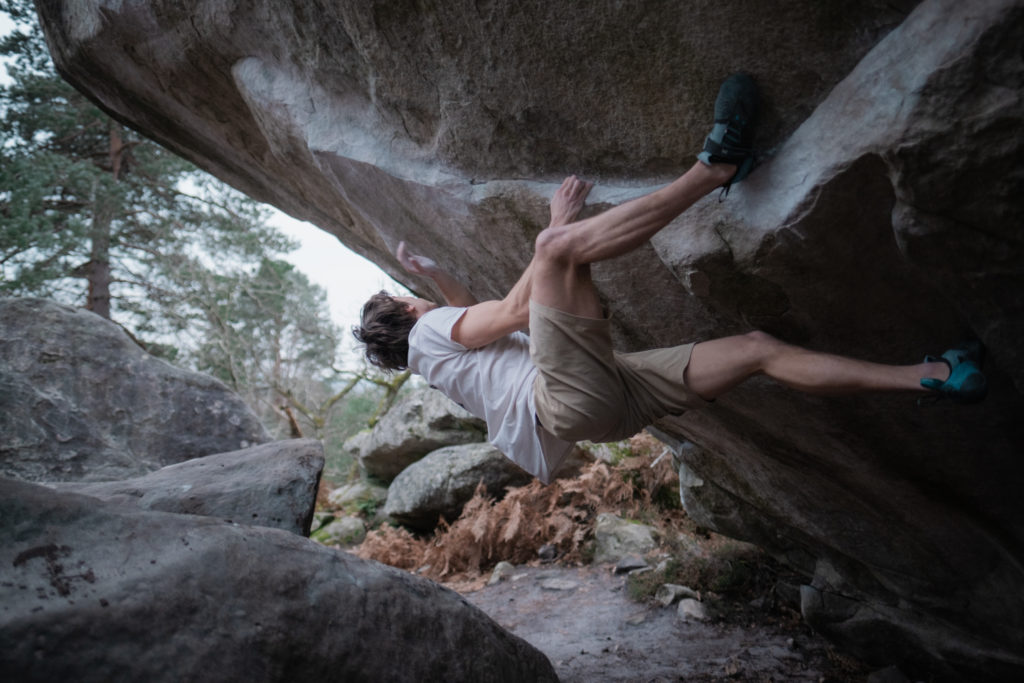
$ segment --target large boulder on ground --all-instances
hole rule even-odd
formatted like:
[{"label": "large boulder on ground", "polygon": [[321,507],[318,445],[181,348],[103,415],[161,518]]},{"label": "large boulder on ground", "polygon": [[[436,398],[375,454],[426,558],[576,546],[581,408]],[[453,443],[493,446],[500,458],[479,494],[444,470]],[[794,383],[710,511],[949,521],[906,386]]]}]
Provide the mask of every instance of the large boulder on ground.
[{"label": "large boulder on ground", "polygon": [[309,535],[324,458],[322,443],[311,438],[273,442],[237,451],[198,458],[166,467],[144,476],[127,480],[99,483],[73,482],[48,485],[62,492],[74,492],[133,508],[215,517],[236,523],[280,528],[301,535]]},{"label": "large boulder on ground", "polygon": [[256,416],[237,395],[213,377],[177,368],[146,353],[117,325],[90,312],[41,299],[4,298],[0,300],[0,475],[34,481],[104,481],[138,476],[192,458],[231,451],[270,440]]},{"label": "large boulder on ground", "polygon": [[[762,380],[745,383],[707,409],[662,425],[668,434],[700,445],[685,460],[693,475],[732,500],[734,513],[708,511],[732,536],[759,541],[807,574],[806,614],[819,629],[879,666],[895,663],[916,676],[1014,680],[1024,675],[1024,507],[1020,502],[1024,445],[1024,244],[1018,234],[1024,219],[1024,63],[1024,4],[1020,0],[829,3],[804,0],[769,5],[699,0],[684,5],[643,1],[579,3],[570,14],[547,2],[343,3],[304,6],[256,0],[243,6],[212,0],[167,3],[100,0],[86,4],[38,0],[57,65],[68,79],[116,115],[244,190],[317,224],[426,295],[428,286],[403,273],[391,254],[401,239],[460,277],[480,299],[503,296],[527,263],[555,184],[571,172],[599,180],[589,201],[599,209],[657,187],[687,168],[707,132],[717,83],[731,70],[750,70],[762,87],[765,113],[757,141],[765,162],[722,201],[707,198],[633,254],[594,266],[593,274],[623,350],[725,336],[757,328],[815,349],[897,363],[913,362],[973,335],[988,346],[989,399],[978,408],[918,407],[909,396],[810,398]],[[860,609],[827,609],[851,594]]]},{"label": "large boulder on ground", "polygon": [[7,681],[179,681],[183,680],[310,681],[557,681],[545,655],[505,630],[453,592],[413,575],[327,548],[282,530],[240,525],[210,518],[126,509],[86,497],[13,480],[0,480],[0,676]]},{"label": "large boulder on ground", "polygon": [[443,447],[484,441],[486,434],[486,425],[435,389],[423,388],[412,392],[395,403],[368,435],[363,434],[352,437],[357,445],[360,465],[368,476],[389,482],[408,466],[430,452]]},{"label": "large boulder on ground", "polygon": [[398,522],[417,530],[426,531],[433,529],[442,515],[449,523],[456,519],[479,485],[484,484],[489,495],[501,498],[509,487],[525,485],[534,478],[487,442],[442,448],[432,452],[400,473],[389,487],[384,513]]},{"label": "large boulder on ground", "polygon": [[617,562],[630,555],[644,555],[657,547],[655,531],[652,527],[608,513],[601,513],[596,519],[594,531],[595,554],[594,552],[594,563]]}]

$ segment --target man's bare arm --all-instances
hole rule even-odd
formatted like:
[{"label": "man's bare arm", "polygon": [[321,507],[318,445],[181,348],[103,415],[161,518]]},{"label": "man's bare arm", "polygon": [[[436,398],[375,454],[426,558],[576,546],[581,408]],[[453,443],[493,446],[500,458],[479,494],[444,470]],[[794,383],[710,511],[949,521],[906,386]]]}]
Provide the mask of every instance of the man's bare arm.
[{"label": "man's bare arm", "polygon": [[[512,332],[528,328],[529,302],[531,290],[533,265],[532,261],[504,299],[483,302],[470,307],[456,323],[452,330],[452,339],[469,348],[477,348],[488,344]],[[566,225],[574,221],[584,205],[593,183],[578,180],[575,175],[564,180],[552,199],[550,226]]]}]

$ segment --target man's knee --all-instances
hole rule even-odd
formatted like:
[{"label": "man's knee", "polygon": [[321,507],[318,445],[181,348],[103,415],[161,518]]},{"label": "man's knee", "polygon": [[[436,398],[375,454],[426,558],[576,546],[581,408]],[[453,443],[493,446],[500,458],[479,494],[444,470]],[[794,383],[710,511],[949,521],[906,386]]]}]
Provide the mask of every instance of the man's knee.
[{"label": "man's knee", "polygon": [[535,241],[535,258],[550,262],[567,264],[572,262],[572,242],[570,232],[563,226],[555,226],[546,228],[540,232]]},{"label": "man's knee", "polygon": [[757,349],[766,349],[773,348],[785,344],[771,335],[760,330],[755,330],[742,335],[746,343]]},{"label": "man's knee", "polygon": [[769,334],[759,330],[755,330],[741,335],[747,347],[745,352],[748,358],[756,359],[757,363],[762,369],[765,364],[780,353],[793,346],[780,340]]},{"label": "man's knee", "polygon": [[755,330],[724,339],[728,344],[727,348],[732,358],[748,367],[753,371],[759,369],[765,360],[785,344],[772,336],[759,330]]}]

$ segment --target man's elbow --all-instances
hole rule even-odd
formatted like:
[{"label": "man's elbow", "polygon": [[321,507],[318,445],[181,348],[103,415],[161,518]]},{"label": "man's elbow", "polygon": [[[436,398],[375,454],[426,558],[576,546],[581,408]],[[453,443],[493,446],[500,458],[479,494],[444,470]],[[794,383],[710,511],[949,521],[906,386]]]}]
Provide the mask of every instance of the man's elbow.
[{"label": "man's elbow", "polygon": [[509,332],[521,330],[528,327],[529,317],[529,303],[528,299],[507,299],[502,300],[502,305],[501,318],[507,322],[506,326]]}]

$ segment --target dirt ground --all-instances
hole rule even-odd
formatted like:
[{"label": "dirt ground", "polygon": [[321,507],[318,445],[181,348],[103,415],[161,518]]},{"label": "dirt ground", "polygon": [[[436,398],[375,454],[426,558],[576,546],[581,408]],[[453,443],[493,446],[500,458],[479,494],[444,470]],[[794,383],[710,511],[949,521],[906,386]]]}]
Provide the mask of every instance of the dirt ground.
[{"label": "dirt ground", "polygon": [[[611,464],[596,462],[584,468],[579,475],[543,486],[538,482],[509,491],[501,500],[491,499],[481,487],[452,524],[442,524],[432,535],[418,535],[386,525],[370,532],[355,554],[414,572],[455,589],[501,625],[547,654],[563,683],[702,681],[863,681],[867,671],[861,664],[836,652],[802,622],[795,606],[800,581],[756,548],[700,528],[684,514],[679,501],[678,476],[664,446],[648,435],[639,435],[619,446],[628,455]],[[614,575],[611,565],[593,564],[596,519],[605,512],[651,526],[659,539],[659,547],[643,560],[654,569],[643,575]],[[709,617],[703,622],[679,618],[676,606],[663,607],[650,597],[663,582],[685,585],[699,592]],[[516,569],[498,584],[486,586],[493,567],[503,559]],[[548,548],[550,560],[542,559],[542,548]]]},{"label": "dirt ground", "polygon": [[629,599],[625,576],[613,574],[610,566],[548,567],[520,567],[500,583],[475,590],[462,587],[461,594],[504,627],[546,653],[563,683],[706,681],[863,681],[866,672],[857,662],[836,654],[824,640],[810,632],[795,614],[776,608],[768,612],[745,604],[718,602],[706,622],[679,619],[676,606],[665,607],[653,602],[639,603]]}]

